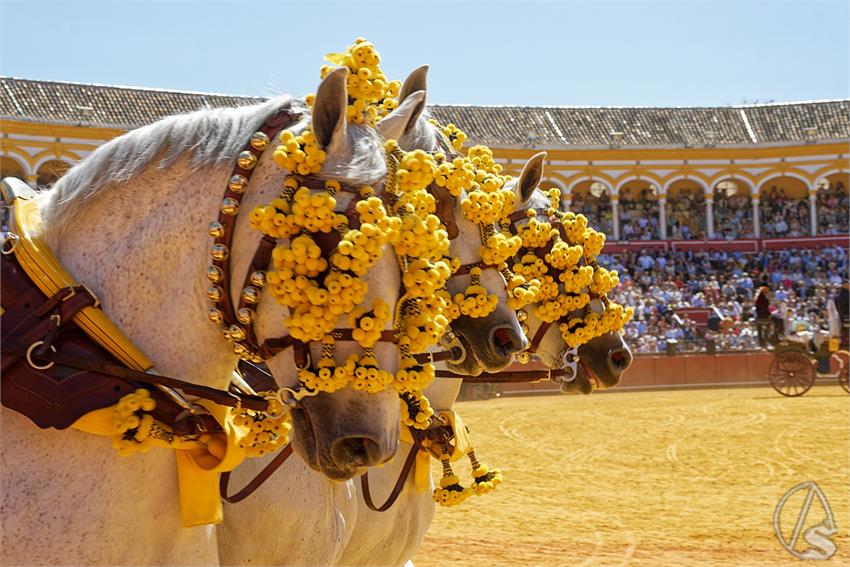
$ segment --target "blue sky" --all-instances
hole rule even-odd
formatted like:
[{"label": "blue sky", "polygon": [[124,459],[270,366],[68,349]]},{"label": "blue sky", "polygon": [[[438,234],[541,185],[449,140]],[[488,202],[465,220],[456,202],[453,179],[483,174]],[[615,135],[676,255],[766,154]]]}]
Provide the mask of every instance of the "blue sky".
[{"label": "blue sky", "polygon": [[771,100],[784,101],[850,97],[850,10],[847,2],[528,2],[302,2],[79,1],[0,0],[0,74],[20,77],[265,96],[283,91],[299,95],[314,91],[325,52],[340,51],[359,35],[373,40],[382,56],[384,70],[390,78],[400,78],[417,65],[430,64],[429,101],[439,103],[542,105],[712,106]]}]

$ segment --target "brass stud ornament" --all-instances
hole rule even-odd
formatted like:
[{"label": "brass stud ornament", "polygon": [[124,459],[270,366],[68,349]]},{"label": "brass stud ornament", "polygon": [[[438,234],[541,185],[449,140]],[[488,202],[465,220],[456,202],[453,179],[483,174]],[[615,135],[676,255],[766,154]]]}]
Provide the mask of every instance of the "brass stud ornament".
[{"label": "brass stud ornament", "polygon": [[223,261],[228,257],[229,253],[227,246],[223,244],[217,243],[212,246],[210,250],[210,254],[213,259],[217,261]]},{"label": "brass stud ornament", "polygon": [[263,287],[265,284],[265,272],[259,270],[252,272],[249,279],[251,285],[258,287]]},{"label": "brass stud ornament", "polygon": [[209,318],[213,323],[220,324],[223,320],[223,314],[220,309],[215,308],[211,308],[208,314]]},{"label": "brass stud ornament", "polygon": [[246,286],[242,291],[241,295],[241,299],[244,303],[251,304],[256,304],[259,300],[259,292],[257,288],[250,286]]},{"label": "brass stud ornament", "polygon": [[516,314],[517,318],[520,323],[524,323],[528,318],[528,314],[524,309],[520,309],[515,312],[517,313]]},{"label": "brass stud ornament", "polygon": [[516,359],[519,364],[528,364],[530,361],[530,354],[527,352],[521,352],[516,355]]},{"label": "brass stud ornament", "polygon": [[224,227],[219,221],[214,221],[209,224],[208,229],[208,234],[214,238],[221,238],[224,234]]},{"label": "brass stud ornament", "polygon": [[240,152],[237,158],[237,163],[239,167],[243,169],[250,170],[256,166],[257,162],[257,157],[251,151],[245,150]]},{"label": "brass stud ornament", "polygon": [[229,197],[223,199],[220,209],[222,213],[229,216],[233,216],[237,214],[239,206],[239,203],[236,199]]},{"label": "brass stud ornament", "polygon": [[222,281],[223,277],[223,271],[217,266],[212,265],[208,267],[207,273],[207,277],[211,282],[216,283]]},{"label": "brass stud ornament", "polygon": [[241,323],[245,325],[249,325],[253,323],[256,314],[252,309],[243,307],[237,310],[237,320]]},{"label": "brass stud ornament", "polygon": [[257,131],[251,136],[250,141],[250,145],[257,150],[262,151],[266,149],[270,141],[270,137],[261,131]]},{"label": "brass stud ornament", "polygon": [[240,194],[244,193],[246,187],[248,182],[247,178],[238,174],[236,174],[231,177],[229,182],[228,187],[233,193]]},{"label": "brass stud ornament", "polygon": [[216,285],[211,285],[207,290],[207,295],[210,300],[217,303],[223,298],[223,290],[220,286]]},{"label": "brass stud ornament", "polygon": [[239,326],[234,324],[229,326],[228,331],[228,338],[233,341],[243,341],[246,337],[245,332],[243,328]]}]

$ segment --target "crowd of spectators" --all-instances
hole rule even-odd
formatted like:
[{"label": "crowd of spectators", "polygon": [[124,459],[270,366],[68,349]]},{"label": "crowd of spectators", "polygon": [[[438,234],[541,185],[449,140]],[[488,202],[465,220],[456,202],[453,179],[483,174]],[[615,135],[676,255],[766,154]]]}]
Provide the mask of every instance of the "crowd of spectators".
[{"label": "crowd of spectators", "polygon": [[841,181],[831,184],[827,187],[818,191],[816,202],[818,221],[818,234],[831,235],[846,233],[850,216],[850,196]]},{"label": "crowd of spectators", "polygon": [[760,199],[760,221],[761,235],[768,238],[775,237],[796,237],[810,235],[809,206],[807,198],[792,198],[786,195],[785,189],[772,186],[770,188],[762,192]]},{"label": "crowd of spectators", "polygon": [[659,205],[657,199],[650,188],[639,189],[623,188],[620,193],[619,208],[620,234],[621,240],[656,240],[660,238],[659,221]]},{"label": "crowd of spectators", "polygon": [[702,239],[706,237],[705,228],[705,218],[706,214],[704,192],[697,188],[691,189],[683,188],[675,196],[671,195],[667,200],[667,211],[668,225],[667,238],[679,240]]},{"label": "crowd of spectators", "polygon": [[[668,252],[654,251],[628,252],[616,256],[600,255],[600,263],[619,271],[621,284],[612,294],[612,298],[624,305],[632,305],[635,310],[634,318],[626,327],[627,341],[636,353],[663,352],[670,339],[675,339],[681,350],[705,351],[707,339],[712,339],[718,351],[759,349],[754,321],[754,295],[758,286],[765,282],[771,287],[773,307],[786,317],[790,308],[791,316],[816,328],[827,329],[827,300],[848,277],[848,251],[840,247],[827,247],[818,250],[796,249],[749,254],[740,252]],[[723,323],[720,332],[706,334],[706,326],[697,324],[676,310],[688,307],[716,307],[722,318]]]},{"label": "crowd of spectators", "polygon": [[582,213],[589,219],[593,226],[609,235],[613,234],[613,221],[611,201],[609,194],[606,190],[598,197],[591,194],[573,194],[571,202],[567,209],[578,213]]}]

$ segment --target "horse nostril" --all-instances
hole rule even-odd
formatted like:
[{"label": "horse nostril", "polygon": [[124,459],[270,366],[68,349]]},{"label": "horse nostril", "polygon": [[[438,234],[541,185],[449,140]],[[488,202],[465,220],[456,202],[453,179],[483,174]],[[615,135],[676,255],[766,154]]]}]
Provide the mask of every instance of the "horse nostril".
[{"label": "horse nostril", "polygon": [[346,437],[334,441],[331,448],[331,454],[333,458],[339,465],[346,466],[369,467],[382,463],[384,459],[378,443],[367,437]]},{"label": "horse nostril", "polygon": [[524,339],[517,334],[511,327],[498,327],[493,334],[493,342],[498,352],[505,355],[509,356],[525,349]]},{"label": "horse nostril", "polygon": [[632,355],[628,349],[619,349],[612,351],[609,355],[609,361],[613,370],[617,372],[623,372],[631,365],[632,359]]}]

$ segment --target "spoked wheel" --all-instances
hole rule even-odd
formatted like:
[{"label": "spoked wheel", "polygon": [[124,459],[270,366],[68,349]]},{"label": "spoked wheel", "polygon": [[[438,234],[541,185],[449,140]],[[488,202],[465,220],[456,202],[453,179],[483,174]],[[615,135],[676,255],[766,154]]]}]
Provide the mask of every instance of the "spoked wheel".
[{"label": "spoked wheel", "polygon": [[775,390],[784,396],[793,397],[799,396],[807,392],[815,382],[815,369],[808,357],[798,352],[783,352],[775,355],[769,370],[768,377]]},{"label": "spoked wheel", "polygon": [[846,351],[840,351],[832,355],[837,356],[841,359],[839,360],[840,368],[838,378],[839,383],[846,392],[850,395],[850,354]]}]

